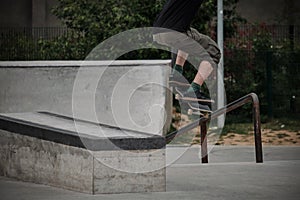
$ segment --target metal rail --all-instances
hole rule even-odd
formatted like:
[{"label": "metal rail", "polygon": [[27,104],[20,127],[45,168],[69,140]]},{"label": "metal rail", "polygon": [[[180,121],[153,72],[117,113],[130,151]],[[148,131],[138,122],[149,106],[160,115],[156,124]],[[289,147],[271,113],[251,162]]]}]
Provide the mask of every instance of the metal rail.
[{"label": "metal rail", "polygon": [[207,117],[202,117],[176,131],[173,132],[166,135],[166,142],[168,143],[172,141],[176,136],[183,134],[191,130],[200,125],[201,129],[201,145],[202,159],[202,163],[208,163],[207,146],[207,125],[206,125],[209,120],[214,119],[223,114],[227,113],[240,107],[252,101],[253,105],[253,123],[254,127],[255,145],[255,154],[257,163],[262,163],[263,161],[262,145],[261,136],[261,127],[260,116],[259,99],[255,93],[251,93],[229,104],[224,107],[219,109],[212,113]]}]

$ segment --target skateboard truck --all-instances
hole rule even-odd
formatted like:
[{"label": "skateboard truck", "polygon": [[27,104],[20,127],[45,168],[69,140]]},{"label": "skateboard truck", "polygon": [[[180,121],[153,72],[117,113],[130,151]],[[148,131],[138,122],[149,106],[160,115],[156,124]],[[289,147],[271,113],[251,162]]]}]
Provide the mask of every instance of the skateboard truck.
[{"label": "skateboard truck", "polygon": [[196,111],[190,108],[189,110],[188,108],[187,114],[190,115],[198,115],[206,118],[210,118],[209,117],[210,112],[204,111],[206,112],[202,111]]}]

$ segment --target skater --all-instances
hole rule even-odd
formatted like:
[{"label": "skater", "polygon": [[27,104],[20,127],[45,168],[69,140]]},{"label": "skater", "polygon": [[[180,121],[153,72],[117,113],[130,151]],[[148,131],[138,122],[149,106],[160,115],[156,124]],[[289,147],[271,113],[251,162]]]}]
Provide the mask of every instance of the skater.
[{"label": "skater", "polygon": [[170,82],[180,85],[184,78],[182,75],[184,65],[188,56],[192,55],[201,59],[197,74],[187,90],[183,93],[183,97],[200,99],[207,99],[201,91],[201,87],[205,81],[219,62],[221,55],[220,51],[216,43],[209,37],[198,32],[197,30],[190,27],[192,21],[203,1],[204,0],[168,0],[154,23],[154,27],[157,27],[159,31],[155,33],[153,37],[155,42],[177,49],[177,55],[174,67],[173,68],[173,76]]}]

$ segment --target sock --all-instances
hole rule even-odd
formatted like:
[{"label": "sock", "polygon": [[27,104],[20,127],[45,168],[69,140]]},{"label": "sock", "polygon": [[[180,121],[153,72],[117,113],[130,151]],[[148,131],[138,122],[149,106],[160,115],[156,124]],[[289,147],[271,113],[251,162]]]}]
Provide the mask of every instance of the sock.
[{"label": "sock", "polygon": [[198,84],[194,82],[192,82],[191,85],[187,91],[188,92],[193,92],[201,89],[201,86]]},{"label": "sock", "polygon": [[184,73],[183,72],[183,67],[177,64],[175,64],[173,68],[173,74],[177,73],[176,72],[180,74]]}]

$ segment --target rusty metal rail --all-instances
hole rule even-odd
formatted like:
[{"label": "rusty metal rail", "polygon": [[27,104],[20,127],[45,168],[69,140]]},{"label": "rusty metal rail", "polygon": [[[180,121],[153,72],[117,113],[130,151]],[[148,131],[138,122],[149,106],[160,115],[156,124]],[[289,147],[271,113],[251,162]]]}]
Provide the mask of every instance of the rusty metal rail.
[{"label": "rusty metal rail", "polygon": [[224,107],[219,109],[212,113],[207,117],[202,117],[176,131],[173,132],[166,135],[166,142],[168,143],[172,141],[176,136],[183,134],[199,126],[201,127],[201,145],[202,163],[208,163],[207,140],[207,122],[233,110],[234,110],[252,101],[253,107],[253,123],[254,127],[255,147],[255,154],[257,163],[262,163],[263,161],[262,145],[261,136],[261,127],[260,116],[259,99],[255,93],[251,93],[229,104]]}]

